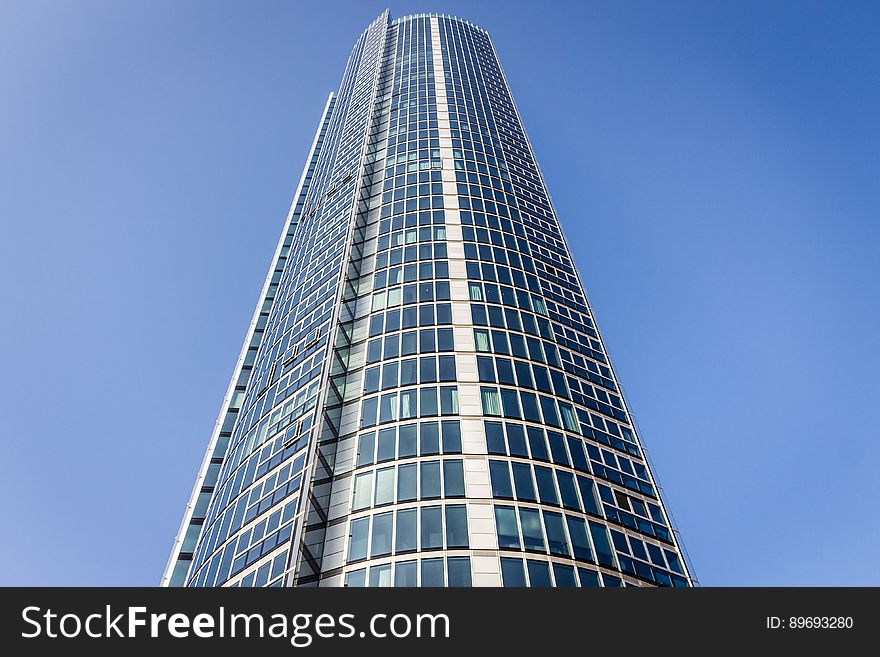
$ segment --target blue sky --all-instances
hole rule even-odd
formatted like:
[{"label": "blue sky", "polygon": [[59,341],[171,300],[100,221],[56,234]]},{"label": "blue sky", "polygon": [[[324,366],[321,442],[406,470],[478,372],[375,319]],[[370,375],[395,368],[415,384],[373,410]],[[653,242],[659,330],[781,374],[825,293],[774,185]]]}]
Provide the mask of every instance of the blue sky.
[{"label": "blue sky", "polygon": [[339,80],[349,49],[365,25],[388,4],[394,16],[432,10],[463,16],[490,30],[627,396],[698,577],[704,585],[880,585],[876,548],[880,538],[878,327],[880,316],[880,4],[867,2],[341,2],[19,1],[0,4],[0,340],[4,346],[0,474],[0,584],[157,584],[325,99]]}]

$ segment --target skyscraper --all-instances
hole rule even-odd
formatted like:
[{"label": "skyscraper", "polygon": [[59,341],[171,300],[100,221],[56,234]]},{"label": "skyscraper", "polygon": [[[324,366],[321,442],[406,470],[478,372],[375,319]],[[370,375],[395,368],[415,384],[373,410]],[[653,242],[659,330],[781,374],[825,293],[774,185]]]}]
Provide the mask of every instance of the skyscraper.
[{"label": "skyscraper", "polygon": [[353,48],[337,94],[328,100],[162,581],[165,586],[690,586],[692,581],[639,441],[491,41],[487,32],[459,18],[425,14],[393,19],[385,12],[366,29]]}]

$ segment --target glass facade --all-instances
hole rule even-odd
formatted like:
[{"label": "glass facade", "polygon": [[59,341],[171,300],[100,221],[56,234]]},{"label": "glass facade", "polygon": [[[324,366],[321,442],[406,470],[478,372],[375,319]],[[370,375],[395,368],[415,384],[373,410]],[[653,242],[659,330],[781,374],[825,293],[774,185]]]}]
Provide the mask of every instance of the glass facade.
[{"label": "glass facade", "polygon": [[393,20],[386,11],[364,31],[353,49],[338,91],[328,101],[163,579],[165,586],[583,586],[692,586],[692,580],[650,470],[488,34],[461,18],[420,14]]}]

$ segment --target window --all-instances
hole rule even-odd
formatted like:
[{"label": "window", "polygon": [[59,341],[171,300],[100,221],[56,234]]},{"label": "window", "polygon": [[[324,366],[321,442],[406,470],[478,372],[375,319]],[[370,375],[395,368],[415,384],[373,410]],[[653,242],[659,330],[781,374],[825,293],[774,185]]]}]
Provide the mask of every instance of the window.
[{"label": "window", "polygon": [[443,460],[444,497],[465,497],[465,485],[463,471],[463,462],[460,460]]},{"label": "window", "polygon": [[366,569],[360,569],[347,573],[345,587],[366,587]]},{"label": "window", "polygon": [[526,581],[524,572],[522,559],[505,557],[501,557],[502,583],[504,587],[526,587]]},{"label": "window", "polygon": [[525,433],[522,425],[507,423],[506,426],[510,456],[528,457],[528,452],[526,446]]},{"label": "window", "polygon": [[523,545],[525,550],[530,551],[536,551],[545,552],[545,546],[539,511],[533,509],[519,508],[520,523],[522,529]]},{"label": "window", "polygon": [[395,459],[396,437],[396,428],[387,428],[378,431],[378,448],[377,461],[381,462]]},{"label": "window", "polygon": [[513,493],[511,485],[509,469],[507,461],[489,460],[490,475],[493,497],[511,499],[513,498]]},{"label": "window", "polygon": [[372,484],[373,472],[364,473],[356,475],[354,482],[354,492],[352,506],[352,511],[357,511],[369,507],[372,493]]},{"label": "window", "polygon": [[376,471],[375,502],[376,506],[393,503],[394,501],[394,467],[390,467]]},{"label": "window", "polygon": [[580,507],[575,486],[573,474],[556,470],[556,476],[562,501],[564,507],[568,509],[580,511]]},{"label": "window", "polygon": [[578,475],[577,480],[583,502],[585,512],[594,515],[601,516],[595,494],[595,486],[593,480]]},{"label": "window", "polygon": [[392,545],[392,538],[393,516],[391,512],[374,515],[372,526],[370,557],[374,557],[387,555],[391,553]]},{"label": "window", "polygon": [[417,587],[417,561],[413,560],[411,561],[399,562],[395,564],[394,587]]},{"label": "window", "polygon": [[420,389],[420,413],[422,417],[434,416],[438,414],[437,401],[437,387],[424,387]]},{"label": "window", "polygon": [[540,466],[534,466],[535,478],[537,483],[540,500],[542,504],[558,505],[558,499],[553,479],[552,469]]},{"label": "window", "polygon": [[550,578],[549,565],[546,561],[529,560],[527,562],[527,566],[529,577],[530,586],[534,588],[542,588],[551,587],[552,583]]},{"label": "window", "polygon": [[442,422],[442,429],[443,451],[446,454],[452,454],[461,453],[461,436],[460,425],[457,420],[451,421],[447,420]]},{"label": "window", "polygon": [[395,421],[397,418],[397,393],[391,393],[381,396],[379,424]]},{"label": "window", "polygon": [[457,387],[441,387],[440,390],[441,415],[456,415],[459,413],[458,394]]},{"label": "window", "polygon": [[527,428],[529,445],[531,452],[532,458],[543,461],[549,461],[547,449],[543,430],[532,427]]},{"label": "window", "polygon": [[401,361],[400,366],[400,385],[403,386],[412,385],[417,383],[417,360],[413,358]]},{"label": "window", "polygon": [[418,546],[417,541],[417,509],[411,509],[399,510],[396,512],[397,518],[397,527],[395,543],[395,553],[400,553],[412,551],[416,550]]},{"label": "window", "polygon": [[391,564],[385,564],[383,565],[370,567],[369,586],[372,587],[391,587]]},{"label": "window", "polygon": [[447,562],[448,587],[471,587],[472,583],[470,561],[469,557],[448,557]]},{"label": "window", "polygon": [[497,389],[491,388],[480,388],[483,414],[491,416],[501,416],[501,403],[499,394]]},{"label": "window", "polygon": [[485,421],[484,425],[487,443],[487,450],[489,454],[498,454],[505,455],[506,451],[503,432],[501,423],[497,422],[493,422]]},{"label": "window", "polygon": [[417,499],[417,465],[413,462],[412,464],[400,465],[398,468],[398,484],[397,501],[402,502],[411,501]]},{"label": "window", "polygon": [[420,495],[421,499],[439,498],[441,494],[440,471],[440,461],[427,461],[420,463],[421,487]]},{"label": "window", "polygon": [[399,427],[399,454],[398,458],[404,458],[416,455],[417,451],[417,424],[408,424]]},{"label": "window", "polygon": [[375,433],[371,431],[363,434],[359,437],[358,450],[356,466],[361,467],[367,465],[372,464],[374,459],[375,439]]},{"label": "window", "polygon": [[469,544],[468,540],[467,513],[465,505],[447,505],[445,509],[446,515],[446,542],[448,548],[467,548]]},{"label": "window", "polygon": [[598,573],[594,571],[578,567],[577,571],[580,581],[582,587],[598,588],[600,585]]},{"label": "window", "polygon": [[442,558],[434,558],[432,559],[423,559],[421,562],[421,587],[444,587],[444,566]]},{"label": "window", "polygon": [[443,548],[442,521],[441,507],[437,506],[430,507],[421,507],[421,550],[438,549]]},{"label": "window", "polygon": [[556,586],[569,588],[577,586],[573,567],[569,565],[554,563],[553,566],[553,572]]},{"label": "window", "polygon": [[533,502],[537,501],[531,474],[531,468],[528,464],[518,463],[511,463],[517,500],[531,501]]},{"label": "window", "polygon": [[587,530],[586,523],[580,518],[576,518],[573,516],[566,516],[565,519],[568,526],[568,534],[571,538],[571,545],[574,558],[583,561],[593,561],[593,554],[590,548],[590,541],[587,537]]},{"label": "window", "polygon": [[498,537],[499,549],[520,549],[519,535],[514,507],[496,506],[494,510]]},{"label": "window", "polygon": [[454,382],[457,380],[455,358],[454,356],[438,356],[439,370],[439,380],[442,382]]},{"label": "window", "polygon": [[366,558],[367,554],[367,549],[369,522],[369,517],[352,520],[349,540],[349,552],[348,561],[350,562]]},{"label": "window", "polygon": [[609,541],[607,531],[604,525],[590,521],[589,523],[590,531],[596,551],[596,557],[600,565],[611,567],[615,567],[614,558]]},{"label": "window", "polygon": [[543,516],[549,549],[551,554],[563,556],[569,556],[569,551],[561,514],[544,511]]}]

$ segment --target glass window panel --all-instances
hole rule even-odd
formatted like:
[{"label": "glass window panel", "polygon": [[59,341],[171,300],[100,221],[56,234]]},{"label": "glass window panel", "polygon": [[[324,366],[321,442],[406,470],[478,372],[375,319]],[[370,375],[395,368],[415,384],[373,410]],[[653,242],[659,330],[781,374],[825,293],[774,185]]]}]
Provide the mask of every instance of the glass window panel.
[{"label": "glass window panel", "polygon": [[397,498],[398,502],[411,501],[417,499],[417,464],[412,464],[400,465],[398,469],[398,491]]},{"label": "glass window panel", "polygon": [[533,393],[527,392],[521,392],[520,396],[522,404],[523,414],[524,418],[529,421],[539,423],[541,422],[541,417],[538,408],[537,396]]},{"label": "glass window panel", "polygon": [[396,387],[398,383],[398,364],[396,360],[392,362],[386,363],[382,366],[382,389],[385,390]]},{"label": "glass window panel", "polygon": [[378,440],[377,461],[380,462],[395,459],[396,428],[387,428],[378,431]]},{"label": "glass window panel", "polygon": [[608,537],[607,530],[604,525],[590,521],[589,524],[590,532],[596,552],[596,557],[600,565],[615,568],[614,558]]},{"label": "glass window panel", "polygon": [[567,523],[573,551],[573,555],[576,559],[593,562],[592,552],[587,534],[585,520],[572,516],[566,516]]},{"label": "glass window panel", "polygon": [[397,418],[397,393],[389,393],[391,394],[382,395],[380,405],[380,416],[379,420],[380,424],[395,421]]},{"label": "glass window panel", "polygon": [[399,411],[401,420],[412,419],[418,416],[417,401],[417,392],[414,388],[410,390],[405,390],[400,393],[400,406]]},{"label": "glass window panel", "polygon": [[360,435],[359,439],[357,460],[356,467],[361,467],[367,465],[372,464],[374,460],[375,440],[375,432],[371,431]]},{"label": "glass window panel", "polygon": [[465,487],[463,471],[463,462],[460,460],[443,460],[444,497],[464,497],[465,493]]},{"label": "glass window panel", "polygon": [[489,454],[506,454],[503,429],[501,422],[495,422],[485,421],[484,425],[487,443],[487,450]]},{"label": "glass window panel", "polygon": [[522,417],[519,402],[517,390],[502,388],[501,393],[504,417],[520,419]]},{"label": "glass window panel", "polygon": [[519,512],[523,541],[524,550],[545,552],[545,546],[543,533],[539,511],[532,509],[520,508]]},{"label": "glass window panel", "polygon": [[568,509],[580,511],[581,509],[578,499],[573,474],[557,470],[555,471],[563,506]]},{"label": "glass window panel", "polygon": [[441,415],[447,416],[450,415],[456,415],[459,413],[458,392],[457,387],[440,387],[440,407]]},{"label": "glass window panel", "polygon": [[366,558],[367,554],[367,550],[369,523],[369,517],[353,520],[351,524],[349,546],[349,552],[348,561],[350,562]]},{"label": "glass window panel", "polygon": [[380,366],[365,369],[364,380],[364,393],[368,394],[379,391],[380,379]]},{"label": "glass window panel", "polygon": [[501,407],[500,396],[498,390],[494,388],[486,388],[484,387],[480,389],[483,414],[491,416],[501,416]]},{"label": "glass window panel", "polygon": [[496,506],[494,507],[499,549],[520,549],[520,542],[515,511],[513,507]]},{"label": "glass window panel", "polygon": [[562,434],[554,431],[548,431],[547,434],[550,445],[552,459],[555,464],[561,465],[569,467],[570,463],[565,445],[565,440]]},{"label": "glass window panel", "polygon": [[404,386],[416,384],[418,382],[417,371],[417,359],[407,359],[400,362],[400,385]]},{"label": "glass window panel", "polygon": [[534,470],[539,494],[540,502],[544,504],[558,505],[558,499],[552,473],[552,469],[535,465]]},{"label": "glass window panel", "polygon": [[440,461],[426,461],[420,463],[421,487],[421,499],[427,499],[440,497],[441,493],[440,474]]},{"label": "glass window panel", "polygon": [[576,438],[569,437],[568,439],[569,449],[574,467],[575,468],[588,473],[589,469],[584,452],[582,441]]},{"label": "glass window panel", "polygon": [[532,458],[544,461],[549,461],[549,455],[547,449],[545,438],[543,430],[533,427],[527,427],[529,445],[531,452]]},{"label": "glass window panel", "polygon": [[394,502],[394,490],[395,486],[394,467],[381,469],[376,472],[375,501],[375,505],[379,505],[388,504]]},{"label": "glass window panel", "polygon": [[366,569],[363,568],[347,573],[345,587],[366,587]]},{"label": "glass window panel", "polygon": [[401,337],[401,355],[405,356],[412,355],[417,353],[417,335],[415,331],[409,331],[403,333]]},{"label": "glass window panel", "polygon": [[372,526],[370,556],[374,557],[386,555],[391,553],[392,543],[393,513],[389,512],[374,515]]},{"label": "glass window panel", "polygon": [[525,432],[523,426],[518,424],[505,423],[510,456],[528,457],[528,452],[526,447]]},{"label": "glass window panel", "polygon": [[445,507],[446,517],[446,542],[447,548],[467,548],[469,544],[468,538],[467,511],[465,505],[448,505]]},{"label": "glass window panel", "polygon": [[420,417],[426,417],[437,415],[437,387],[424,387],[420,389]]},{"label": "glass window panel", "polygon": [[461,434],[459,421],[455,420],[446,420],[442,422],[442,436],[443,452],[446,454],[452,454],[461,453]]},{"label": "glass window panel", "polygon": [[439,453],[439,427],[437,422],[422,422],[420,425],[420,455],[434,455]]},{"label": "glass window panel", "polygon": [[472,582],[470,562],[469,557],[448,557],[447,563],[448,587],[472,587]]},{"label": "glass window panel", "polygon": [[505,557],[501,557],[502,585],[505,587],[527,587],[522,559]]},{"label": "glass window panel", "polygon": [[595,486],[593,480],[581,476],[577,477],[578,486],[580,490],[585,512],[598,516],[601,515],[595,493]]},{"label": "glass window panel", "polygon": [[404,552],[413,551],[418,548],[417,537],[417,509],[412,508],[396,511],[397,521],[397,526],[395,544],[395,550],[398,554]]},{"label": "glass window panel", "polygon": [[513,493],[511,483],[508,462],[500,460],[489,460],[490,475],[493,497],[509,499],[513,497]]},{"label": "glass window panel", "polygon": [[533,483],[530,465],[521,463],[511,463],[517,500],[531,501],[533,502],[537,500]]},{"label": "glass window panel", "polygon": [[439,328],[437,331],[437,350],[443,352],[454,350],[454,336],[452,328]]},{"label": "glass window panel", "polygon": [[369,584],[370,587],[391,587],[391,564],[383,564],[385,565],[373,566],[370,567]]},{"label": "glass window panel", "polygon": [[394,587],[418,587],[417,577],[418,577],[417,561],[413,560],[412,561],[398,562],[395,564]]},{"label": "glass window panel", "polygon": [[423,559],[421,562],[421,587],[444,587],[444,566],[442,557],[433,559]]},{"label": "glass window panel", "polygon": [[420,383],[434,383],[438,381],[437,372],[437,362],[434,356],[420,358]]},{"label": "glass window panel", "polygon": [[553,566],[553,571],[556,587],[563,587],[568,588],[577,586],[573,567],[569,565],[554,563]]},{"label": "glass window panel", "polygon": [[352,509],[354,511],[360,510],[369,507],[372,494],[372,484],[373,472],[367,472],[355,476]]},{"label": "glass window panel", "polygon": [[442,530],[442,511],[440,506],[433,506],[431,507],[421,507],[421,549],[424,550],[442,548],[443,539]]},{"label": "glass window panel", "polygon": [[527,566],[529,577],[529,585],[533,588],[543,588],[552,586],[550,575],[548,562],[528,559]]},{"label": "glass window panel", "polygon": [[600,585],[598,573],[597,572],[580,567],[577,569],[581,587],[598,588]]},{"label": "glass window panel", "polygon": [[417,440],[418,430],[416,424],[408,424],[399,426],[399,454],[398,458],[404,458],[416,455],[417,451]]},{"label": "glass window panel", "polygon": [[376,425],[376,416],[378,404],[378,397],[372,397],[363,400],[361,414],[361,427],[368,427]]},{"label": "glass window panel", "polygon": [[439,380],[442,382],[453,382],[457,380],[456,371],[455,357],[450,355],[450,356],[438,356],[439,368]]},{"label": "glass window panel", "polygon": [[489,335],[488,331],[480,329],[474,329],[475,345],[476,351],[481,352],[490,352]]},{"label": "glass window panel", "polygon": [[563,556],[569,556],[569,551],[562,516],[561,514],[545,511],[543,513],[548,546],[551,554]]}]

